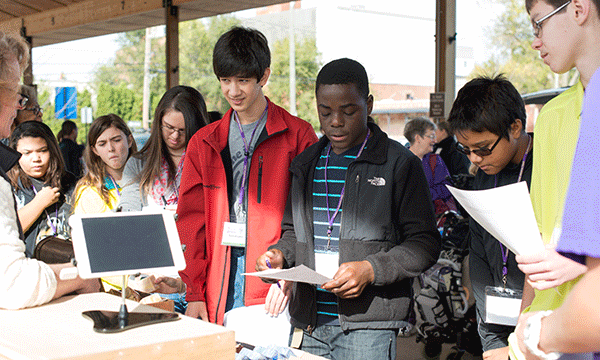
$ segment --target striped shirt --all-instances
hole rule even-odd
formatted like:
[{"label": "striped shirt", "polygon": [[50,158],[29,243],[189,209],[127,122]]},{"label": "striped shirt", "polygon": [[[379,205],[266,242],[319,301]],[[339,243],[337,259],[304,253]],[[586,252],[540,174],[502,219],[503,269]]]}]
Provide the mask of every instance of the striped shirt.
[{"label": "striped shirt", "polygon": [[[328,162],[327,157],[329,146],[324,148],[316,166],[313,182],[313,221],[316,269],[332,278],[339,265],[339,242],[340,226],[343,210],[341,204],[337,215],[335,216],[330,241],[327,232],[329,225],[328,218],[333,217],[339,204],[347,170],[351,162],[355,160],[360,149],[360,144],[340,155],[330,152]],[[317,325],[339,325],[337,296],[330,292],[317,287]],[[327,171],[327,186],[325,180],[325,171]]]}]

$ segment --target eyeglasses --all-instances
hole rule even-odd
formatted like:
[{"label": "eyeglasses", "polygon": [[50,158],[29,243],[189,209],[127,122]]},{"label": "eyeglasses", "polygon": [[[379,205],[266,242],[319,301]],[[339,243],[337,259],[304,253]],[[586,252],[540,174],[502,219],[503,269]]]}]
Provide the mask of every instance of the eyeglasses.
[{"label": "eyeglasses", "polygon": [[533,21],[533,34],[535,38],[540,38],[541,34],[542,28],[541,24],[546,20],[554,15],[571,3],[571,0],[568,1],[540,19],[535,21]]},{"label": "eyeglasses", "polygon": [[493,144],[491,148],[483,148],[471,150],[465,147],[461,143],[457,143],[457,150],[468,156],[471,152],[480,157],[482,157],[489,156],[498,144],[502,138],[502,136],[499,136],[495,143]]},{"label": "eyeglasses", "polygon": [[177,135],[185,135],[185,129],[179,129],[167,124],[163,124],[165,125],[160,125],[164,132],[165,131],[170,135],[176,132],[179,134]]},{"label": "eyeglasses", "polygon": [[19,94],[20,98],[19,97],[18,104],[20,110],[24,109],[29,99],[26,95],[22,94]]},{"label": "eyeglasses", "polygon": [[36,116],[41,116],[43,112],[43,111],[40,106],[36,106],[32,108],[25,108],[20,110],[23,111],[32,111],[32,113]]},{"label": "eyeglasses", "polygon": [[436,138],[436,135],[434,134],[430,134],[428,135],[424,135],[424,137],[427,137],[433,140],[437,139]]}]

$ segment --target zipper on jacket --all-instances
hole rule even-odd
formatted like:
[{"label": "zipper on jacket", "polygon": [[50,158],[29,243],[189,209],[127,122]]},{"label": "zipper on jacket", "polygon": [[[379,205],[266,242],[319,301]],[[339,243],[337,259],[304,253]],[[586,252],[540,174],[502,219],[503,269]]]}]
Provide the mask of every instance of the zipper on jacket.
[{"label": "zipper on jacket", "polygon": [[257,191],[257,203],[261,203],[261,199],[262,179],[263,159],[263,155],[259,156],[259,167],[258,172]]}]

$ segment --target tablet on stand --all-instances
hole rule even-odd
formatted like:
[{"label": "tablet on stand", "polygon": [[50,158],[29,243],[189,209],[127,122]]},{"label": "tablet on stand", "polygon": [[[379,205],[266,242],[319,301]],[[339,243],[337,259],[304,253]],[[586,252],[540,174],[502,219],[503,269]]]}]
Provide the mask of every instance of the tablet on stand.
[{"label": "tablet on stand", "polygon": [[[69,222],[72,228],[72,238],[78,273],[81,278],[99,278],[107,276],[123,275],[123,285],[128,275],[149,272],[171,272],[183,270],[186,265],[173,214],[169,211],[159,211],[155,212],[128,212],[76,215],[70,217]],[[83,312],[84,316],[91,318],[94,322],[94,331],[108,333],[123,331],[135,327],[160,322],[176,320],[180,317],[175,313],[152,313],[128,312],[125,300],[125,289],[122,289],[123,302],[118,312],[96,310]]]}]

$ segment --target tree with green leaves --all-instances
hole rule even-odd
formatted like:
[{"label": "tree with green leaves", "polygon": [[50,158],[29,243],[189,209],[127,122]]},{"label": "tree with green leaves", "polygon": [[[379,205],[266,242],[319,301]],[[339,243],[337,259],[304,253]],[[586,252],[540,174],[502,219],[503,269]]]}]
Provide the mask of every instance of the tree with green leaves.
[{"label": "tree with green leaves", "polygon": [[577,73],[574,69],[562,75],[554,74],[543,62],[539,56],[539,52],[530,47],[533,40],[532,28],[529,16],[526,11],[523,0],[494,0],[504,9],[486,32],[495,51],[494,55],[482,65],[476,66],[469,78],[481,75],[492,75],[500,73],[504,73],[507,77],[521,93],[528,93],[545,89],[573,85],[577,78]]},{"label": "tree with green leaves", "polygon": [[[295,41],[296,97],[296,106],[299,117],[311,123],[316,130],[320,127],[316,108],[315,91],[315,82],[320,66],[320,56],[316,46],[316,39],[313,37]],[[272,46],[272,53],[271,72],[270,79],[265,89],[265,94],[274,102],[289,109],[290,105],[289,74],[289,37],[276,42]]]}]

